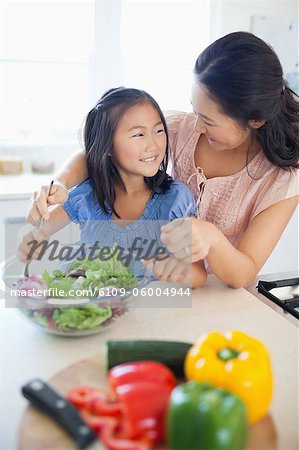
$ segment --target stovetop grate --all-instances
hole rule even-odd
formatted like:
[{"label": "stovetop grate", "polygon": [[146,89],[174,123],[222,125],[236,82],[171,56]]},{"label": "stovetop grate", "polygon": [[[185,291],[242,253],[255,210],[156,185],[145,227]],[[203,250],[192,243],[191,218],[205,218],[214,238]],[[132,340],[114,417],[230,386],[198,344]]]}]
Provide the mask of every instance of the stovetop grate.
[{"label": "stovetop grate", "polygon": [[274,302],[288,312],[298,319],[299,319],[299,277],[295,278],[281,280],[271,281],[264,281],[260,280],[257,287],[258,291]]}]

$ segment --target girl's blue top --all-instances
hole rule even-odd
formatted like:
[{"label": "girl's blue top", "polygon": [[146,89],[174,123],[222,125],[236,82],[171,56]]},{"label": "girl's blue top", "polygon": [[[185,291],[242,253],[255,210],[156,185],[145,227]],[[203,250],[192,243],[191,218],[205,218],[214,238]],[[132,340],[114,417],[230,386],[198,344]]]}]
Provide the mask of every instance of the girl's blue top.
[{"label": "girl's blue top", "polygon": [[79,185],[69,190],[68,199],[63,203],[63,207],[72,221],[80,225],[81,235],[80,242],[89,243],[99,242],[100,246],[111,246],[116,243],[125,249],[132,248],[133,243],[140,245],[144,250],[152,245],[150,252],[152,254],[154,249],[158,246],[163,246],[160,240],[161,226],[175,219],[183,217],[190,204],[193,205],[186,216],[193,217],[196,213],[196,207],[194,198],[189,188],[183,183],[176,180],[171,182],[169,189],[163,192],[154,193],[147,203],[143,212],[139,218],[131,223],[123,227],[119,226],[112,218],[111,211],[108,215],[101,209],[96,198],[92,180],[90,178]]}]

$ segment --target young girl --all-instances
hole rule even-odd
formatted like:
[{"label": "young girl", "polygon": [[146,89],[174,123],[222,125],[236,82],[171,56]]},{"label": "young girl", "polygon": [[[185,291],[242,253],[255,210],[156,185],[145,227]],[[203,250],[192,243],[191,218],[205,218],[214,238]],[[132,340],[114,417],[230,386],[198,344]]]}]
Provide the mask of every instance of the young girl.
[{"label": "young girl", "polygon": [[[235,32],[221,38],[210,45],[197,59],[194,72],[195,76],[191,99],[194,113],[174,113],[167,118],[174,177],[188,184],[197,200],[200,217],[186,220],[186,225],[176,227],[176,220],[163,228],[162,239],[176,259],[184,261],[190,253],[194,262],[204,259],[209,270],[231,287],[237,288],[249,284],[261,269],[276,245],[298,205],[299,106],[296,94],[290,89],[283,77],[282,67],[273,49],[253,34],[244,32]],[[87,178],[88,170],[82,151],[74,156],[57,175],[51,203],[60,202],[65,198],[67,188]],[[44,187],[33,201],[28,219],[36,223],[43,214],[48,214]]]},{"label": "young girl", "polygon": [[[159,221],[167,222],[185,215],[195,215],[195,203],[191,192],[187,186],[178,181],[173,181],[166,173],[168,158],[168,135],[164,117],[158,105],[150,95],[143,91],[135,89],[115,88],[105,93],[93,109],[88,114],[84,129],[84,143],[88,170],[90,178],[69,191],[68,199],[61,206],[57,205],[50,211],[48,220],[37,230],[26,235],[19,247],[19,257],[25,261],[30,249],[28,243],[35,239],[39,241],[46,239],[71,221],[81,224],[81,241],[88,243],[97,241],[103,246],[112,246],[115,241],[123,248],[130,249],[136,237],[145,243],[160,236],[160,230],[156,237],[153,223],[159,225]],[[206,273],[201,261],[192,264],[178,261],[171,256],[165,259],[153,262],[156,269],[155,275],[165,280],[174,281],[180,280],[183,284],[198,287],[205,283]]]}]

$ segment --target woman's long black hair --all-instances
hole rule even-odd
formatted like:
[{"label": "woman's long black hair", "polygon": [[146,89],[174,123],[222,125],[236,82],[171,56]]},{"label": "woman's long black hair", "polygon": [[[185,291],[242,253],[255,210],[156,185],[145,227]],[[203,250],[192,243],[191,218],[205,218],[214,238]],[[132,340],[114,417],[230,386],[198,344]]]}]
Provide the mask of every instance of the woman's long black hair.
[{"label": "woman's long black hair", "polygon": [[108,90],[100,99],[95,106],[88,114],[85,123],[83,135],[88,171],[93,182],[95,190],[96,197],[101,208],[104,212],[108,214],[112,211],[118,218],[119,216],[114,209],[115,197],[115,184],[122,184],[121,178],[112,158],[114,136],[117,125],[122,116],[128,109],[137,104],[146,102],[151,104],[156,109],[159,114],[165,130],[167,143],[165,156],[157,173],[152,177],[143,177],[151,191],[155,192],[167,190],[172,180],[166,172],[168,161],[168,137],[166,121],[160,108],[156,101],[145,91],[131,88],[118,87]]},{"label": "woman's long black hair", "polygon": [[272,164],[284,168],[298,168],[299,152],[299,110],[298,95],[290,89],[283,77],[282,67],[276,54],[271,47],[259,38],[249,32],[233,32],[217,40],[204,50],[198,58],[195,65],[195,81],[205,85],[212,99],[220,105],[224,113],[236,120],[243,126],[248,126],[249,120],[266,120],[265,124],[256,130],[257,138],[263,149],[265,155]]}]

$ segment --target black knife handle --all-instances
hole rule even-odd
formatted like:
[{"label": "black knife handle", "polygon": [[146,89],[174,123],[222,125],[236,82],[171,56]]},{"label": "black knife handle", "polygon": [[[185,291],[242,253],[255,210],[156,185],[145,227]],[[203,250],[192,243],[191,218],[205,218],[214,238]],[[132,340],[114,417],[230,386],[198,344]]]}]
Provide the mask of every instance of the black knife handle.
[{"label": "black knife handle", "polygon": [[29,400],[32,404],[40,409],[62,426],[74,439],[76,444],[79,449],[83,449],[98,438],[94,431],[90,429],[88,425],[84,422],[76,408],[65,398],[60,395],[55,389],[40,379],[33,379],[22,387],[22,393],[25,398]]}]

